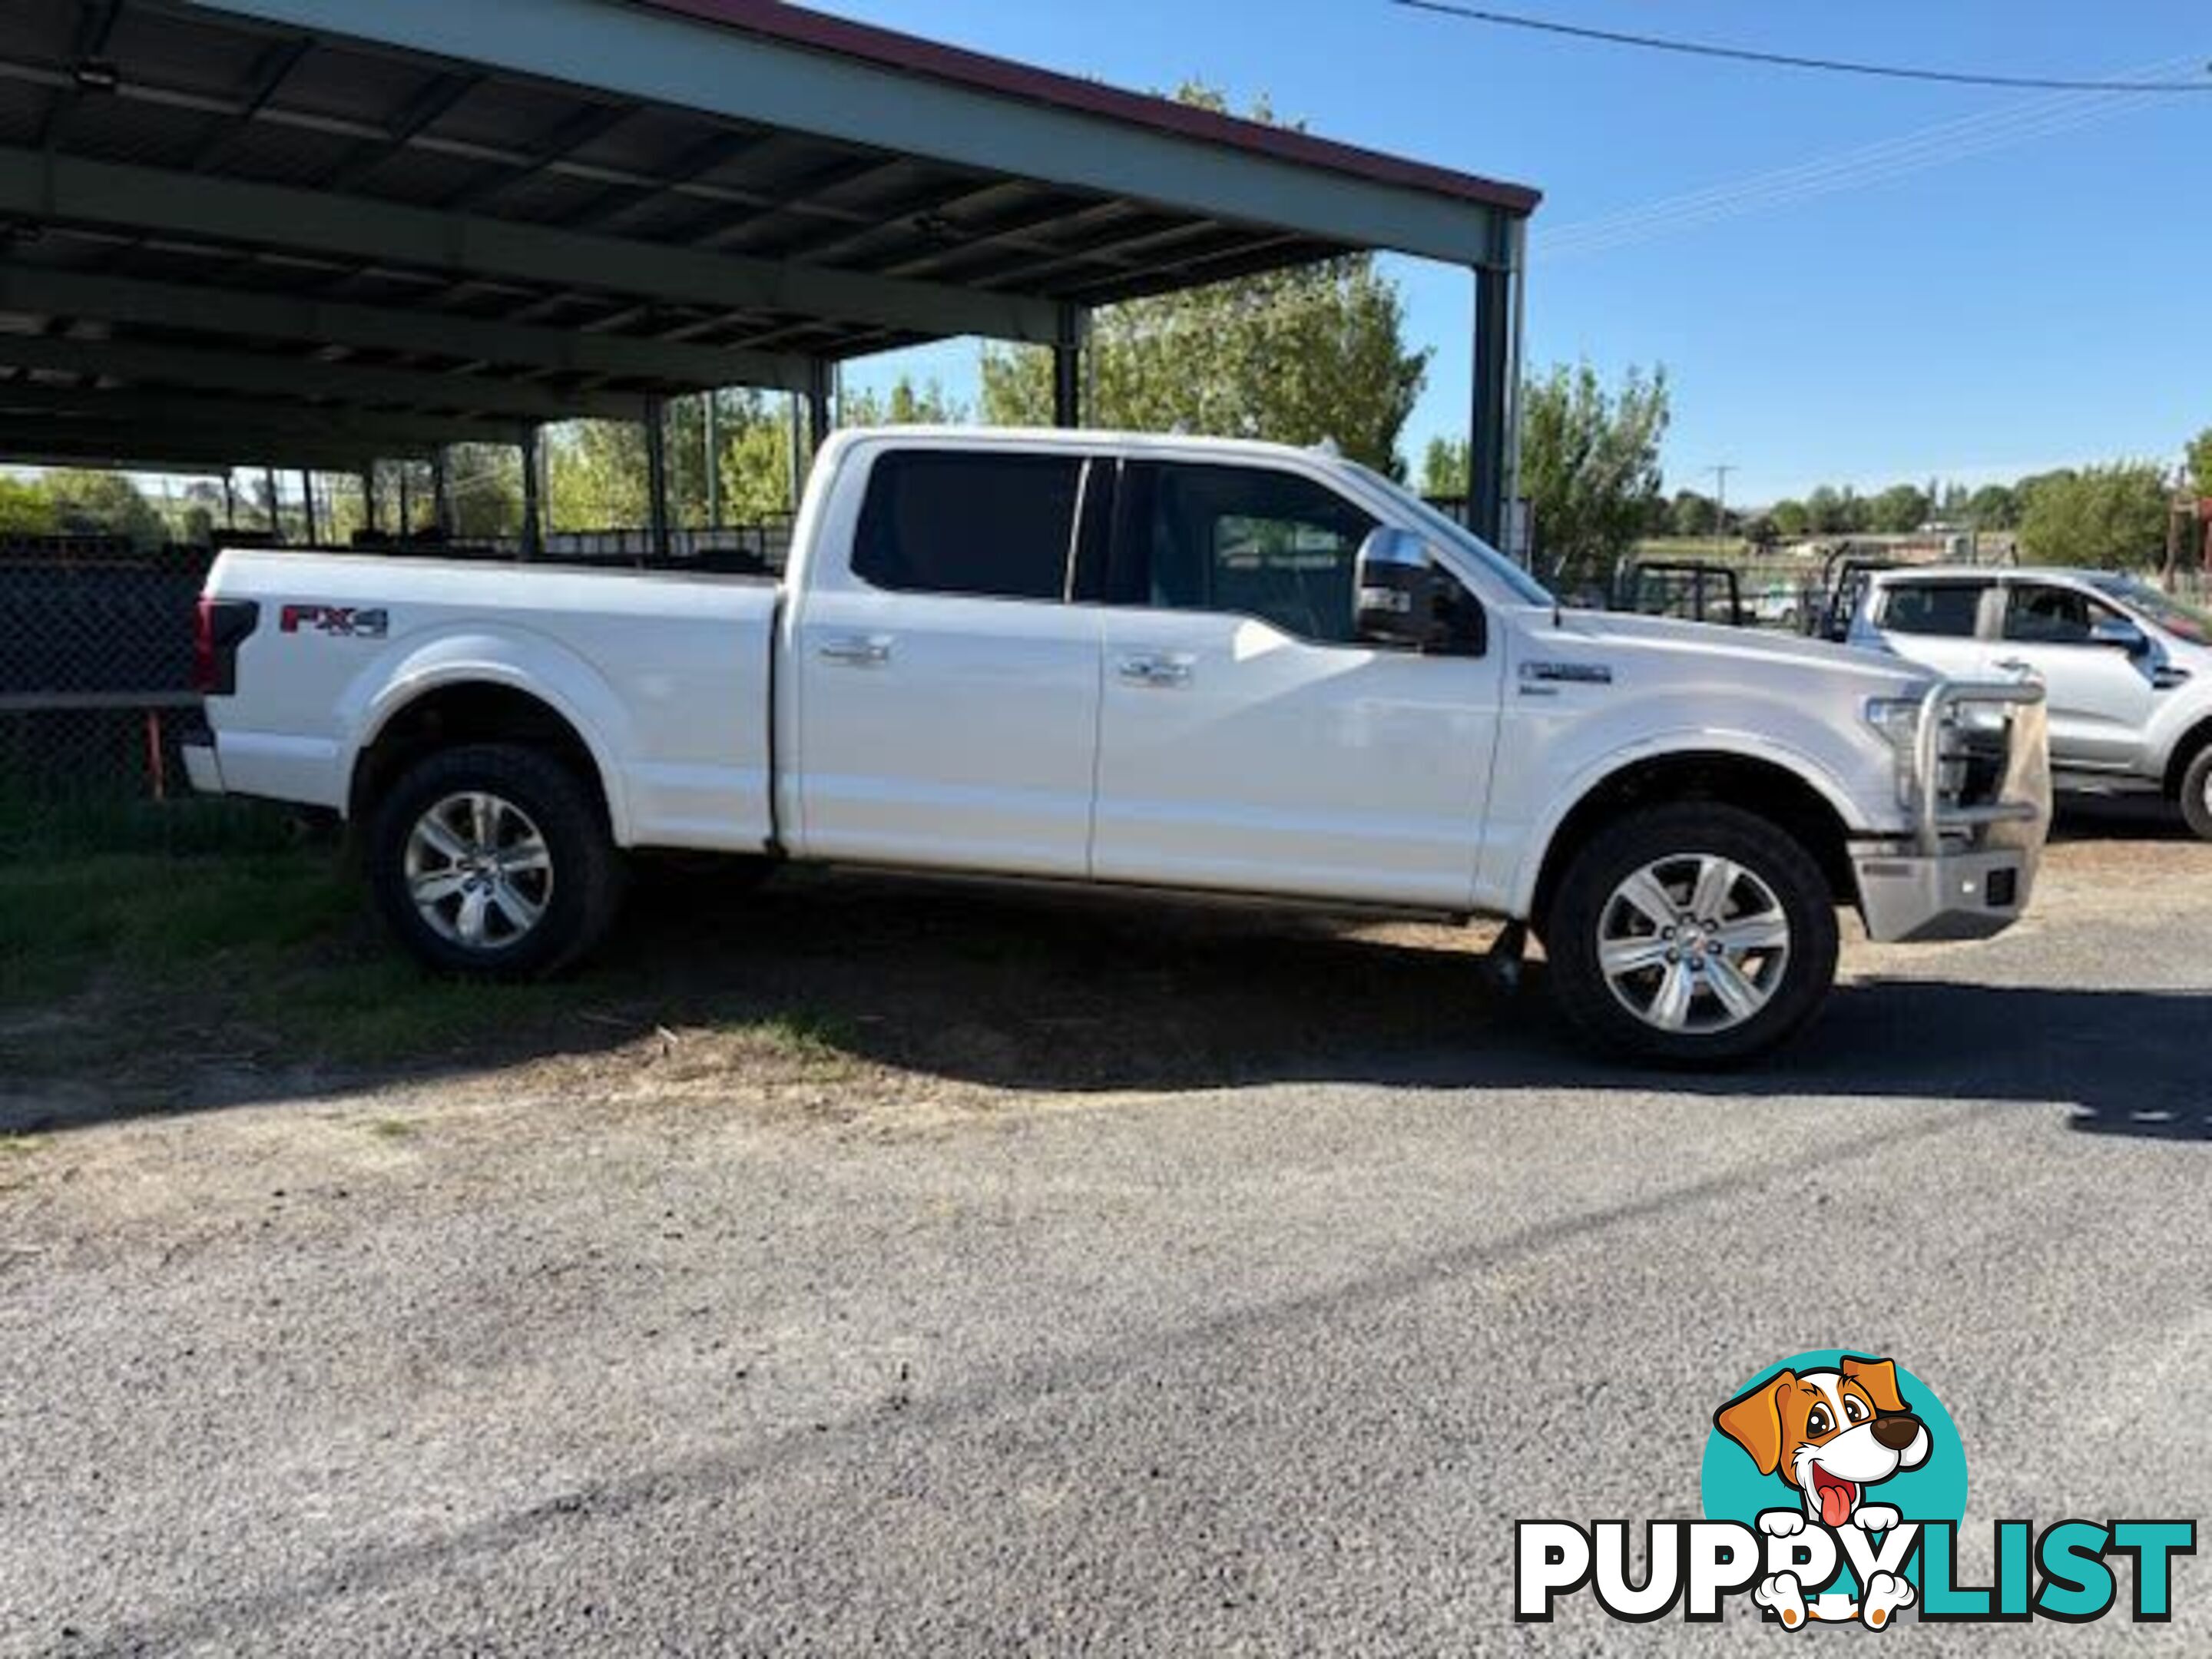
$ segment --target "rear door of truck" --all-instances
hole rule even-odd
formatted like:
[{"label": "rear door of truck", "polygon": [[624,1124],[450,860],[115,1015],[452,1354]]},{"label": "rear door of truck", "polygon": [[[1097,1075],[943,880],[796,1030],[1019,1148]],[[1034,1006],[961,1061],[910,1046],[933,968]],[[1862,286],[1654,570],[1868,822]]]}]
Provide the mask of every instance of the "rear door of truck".
[{"label": "rear door of truck", "polygon": [[1086,875],[1100,691],[1100,629],[1096,611],[1068,603],[1068,578],[1090,462],[1064,448],[892,447],[856,454],[858,516],[818,532],[823,550],[849,534],[851,559],[822,556],[809,568],[787,631],[796,727],[796,822],[787,827],[793,848],[807,857],[1054,876]]}]

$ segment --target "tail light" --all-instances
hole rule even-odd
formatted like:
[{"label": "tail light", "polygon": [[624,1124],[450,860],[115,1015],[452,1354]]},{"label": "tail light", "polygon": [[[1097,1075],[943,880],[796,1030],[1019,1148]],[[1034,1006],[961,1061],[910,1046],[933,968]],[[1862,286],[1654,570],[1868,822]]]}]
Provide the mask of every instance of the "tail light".
[{"label": "tail light", "polygon": [[258,626],[258,605],[252,600],[219,599],[204,595],[198,603],[195,627],[192,679],[193,689],[203,696],[232,695],[235,690],[237,647]]}]

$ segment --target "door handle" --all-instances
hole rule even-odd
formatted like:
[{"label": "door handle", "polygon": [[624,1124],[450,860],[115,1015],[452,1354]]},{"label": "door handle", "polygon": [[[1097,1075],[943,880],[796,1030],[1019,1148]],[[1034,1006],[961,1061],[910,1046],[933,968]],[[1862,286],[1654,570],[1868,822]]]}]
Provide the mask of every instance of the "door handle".
[{"label": "door handle", "polygon": [[1118,674],[1123,681],[1134,684],[1164,688],[1182,686],[1189,684],[1193,678],[1193,664],[1186,659],[1152,655],[1133,655],[1122,659],[1118,665]]},{"label": "door handle", "polygon": [[2015,674],[2028,675],[2035,672],[2032,665],[2024,660],[2015,658],[1997,660],[1994,665],[1999,670]]},{"label": "door handle", "polygon": [[824,642],[817,648],[817,654],[823,660],[848,665],[862,666],[880,665],[890,660],[893,641],[886,635],[833,639]]}]

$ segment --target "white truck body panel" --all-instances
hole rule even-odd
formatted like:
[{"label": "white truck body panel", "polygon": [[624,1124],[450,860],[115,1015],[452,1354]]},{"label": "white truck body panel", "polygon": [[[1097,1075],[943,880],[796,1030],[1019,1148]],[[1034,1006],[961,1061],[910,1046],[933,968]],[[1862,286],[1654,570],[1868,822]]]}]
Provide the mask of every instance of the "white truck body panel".
[{"label": "white truck body panel", "polygon": [[[768,683],[777,594],[773,583],[750,579],[500,567],[426,559],[255,550],[225,551],[209,576],[210,593],[264,596],[266,616],[237,652],[245,707],[210,703],[221,777],[228,791],[346,811],[356,762],[399,710],[441,686],[492,684],[523,691],[550,706],[577,732],[597,761],[617,843],[758,852],[769,842]],[[326,633],[315,617],[286,617],[287,604],[319,611],[384,611],[389,629],[380,638]]]}]

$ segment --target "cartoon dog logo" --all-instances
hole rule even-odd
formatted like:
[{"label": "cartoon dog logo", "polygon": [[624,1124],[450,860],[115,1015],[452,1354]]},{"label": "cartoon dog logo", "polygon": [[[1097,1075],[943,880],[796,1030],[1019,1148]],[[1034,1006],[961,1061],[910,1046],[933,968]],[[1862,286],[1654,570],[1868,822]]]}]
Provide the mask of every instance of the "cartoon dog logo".
[{"label": "cartoon dog logo", "polygon": [[[1791,1537],[1814,1522],[1832,1530],[1848,1526],[1878,1534],[1899,1524],[1898,1509],[1865,1501],[1868,1488],[1926,1462],[1931,1448],[1927,1429],[1899,1395],[1892,1360],[1844,1356],[1834,1370],[1784,1371],[1718,1409],[1714,1425],[1749,1455],[1763,1475],[1778,1475],[1797,1492],[1798,1506],[1763,1510],[1757,1518],[1760,1530],[1774,1537]],[[1766,1577],[1754,1593],[1754,1601],[1773,1609],[1787,1627],[1799,1628],[1810,1620],[1858,1619],[1869,1628],[1880,1628],[1916,1598],[1912,1583],[1894,1573],[1876,1573],[1856,1606],[1845,1595],[1822,1595],[1808,1608],[1796,1576],[1786,1572]]]}]

